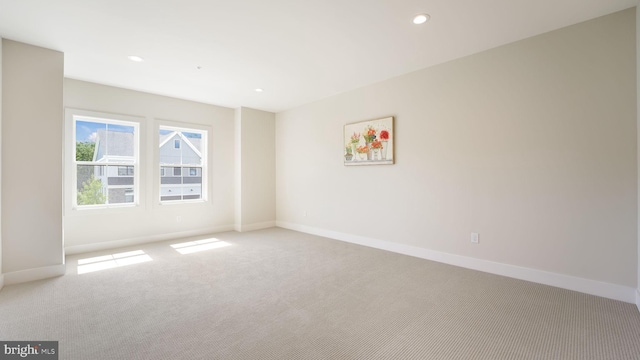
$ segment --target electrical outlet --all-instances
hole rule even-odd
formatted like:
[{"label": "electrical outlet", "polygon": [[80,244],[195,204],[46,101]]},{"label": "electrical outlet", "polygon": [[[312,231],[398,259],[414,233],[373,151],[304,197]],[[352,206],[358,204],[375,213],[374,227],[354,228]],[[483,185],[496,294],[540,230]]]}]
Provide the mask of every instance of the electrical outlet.
[{"label": "electrical outlet", "polygon": [[479,233],[471,233],[471,243],[473,243],[478,244],[479,242]]},{"label": "electrical outlet", "polygon": [[182,219],[181,216],[177,216],[176,218],[176,222],[181,222]]},{"label": "electrical outlet", "polygon": [[303,214],[304,217],[307,217],[307,211],[304,211]]}]

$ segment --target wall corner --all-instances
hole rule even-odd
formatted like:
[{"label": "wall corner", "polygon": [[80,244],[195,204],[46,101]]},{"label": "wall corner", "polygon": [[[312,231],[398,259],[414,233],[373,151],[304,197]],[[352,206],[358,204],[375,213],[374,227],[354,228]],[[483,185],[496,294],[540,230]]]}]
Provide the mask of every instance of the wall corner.
[{"label": "wall corner", "polygon": [[242,115],[242,107],[235,108],[234,115],[234,172],[235,170],[234,179],[234,230],[238,232],[242,231],[241,225],[242,217],[242,156],[241,145],[242,137],[241,133],[242,129],[241,125]]},{"label": "wall corner", "polygon": [[636,6],[636,42],[635,40],[636,47],[636,104],[637,108],[636,113],[637,121],[636,125],[637,131],[636,137],[637,159],[637,174],[638,190],[636,194],[637,214],[637,222],[638,230],[636,235],[637,239],[637,255],[636,259],[637,265],[637,279],[636,304],[640,312],[640,147],[637,140],[640,139],[640,46],[637,44],[640,39],[640,6]]}]

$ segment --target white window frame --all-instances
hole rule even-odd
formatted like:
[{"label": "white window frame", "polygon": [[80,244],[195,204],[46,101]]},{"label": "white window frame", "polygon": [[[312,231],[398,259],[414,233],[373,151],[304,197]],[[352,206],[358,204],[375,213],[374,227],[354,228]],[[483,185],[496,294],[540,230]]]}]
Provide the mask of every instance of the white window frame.
[{"label": "white window frame", "polygon": [[[200,199],[161,200],[162,192],[162,178],[160,169],[163,167],[180,167],[181,174],[180,177],[184,178],[182,167],[190,168],[192,164],[160,164],[160,153],[159,142],[155,149],[157,155],[155,162],[155,166],[158,172],[156,178],[158,182],[156,197],[160,205],[191,204],[204,203],[208,203],[209,185],[209,160],[208,156],[209,150],[209,140],[210,128],[201,125],[182,123],[178,126],[165,124],[167,122],[160,122],[156,129],[156,139],[159,139],[159,133],[163,130],[183,132],[193,133],[197,133],[201,135],[201,163],[199,167],[201,167],[201,194]],[[174,171],[170,172],[170,176],[177,176]],[[181,141],[180,148],[184,148]],[[174,145],[176,140],[179,140],[174,138]]]},{"label": "white window frame", "polygon": [[[141,122],[139,118],[74,109],[66,109],[65,114],[66,129],[65,131],[66,137],[65,146],[67,157],[65,174],[65,178],[68,179],[67,192],[68,196],[65,202],[70,210],[79,211],[98,209],[137,208],[141,202],[141,192],[140,188],[141,180],[140,148],[141,126]],[[84,121],[101,123],[114,125],[129,126],[134,127],[134,147],[133,162],[119,162],[117,158],[113,161],[108,162],[76,161],[76,129],[77,121]],[[77,165],[101,166],[106,165],[115,167],[122,166],[133,166],[133,185],[112,186],[112,188],[133,188],[134,194],[134,203],[101,204],[89,205],[78,205],[77,200],[78,189],[77,188]]]}]

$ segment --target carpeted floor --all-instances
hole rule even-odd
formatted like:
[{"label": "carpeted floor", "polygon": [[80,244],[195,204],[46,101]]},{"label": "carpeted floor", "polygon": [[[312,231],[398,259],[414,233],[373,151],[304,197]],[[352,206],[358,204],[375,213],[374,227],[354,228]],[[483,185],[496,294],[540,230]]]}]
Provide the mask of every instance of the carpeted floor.
[{"label": "carpeted floor", "polygon": [[123,249],[67,257],[67,276],[5,287],[0,293],[0,340],[58,340],[60,359],[489,359],[640,359],[640,314],[635,305],[465,269],[277,228],[247,233],[226,233],[213,235],[217,240],[171,246],[188,240],[155,243]]}]

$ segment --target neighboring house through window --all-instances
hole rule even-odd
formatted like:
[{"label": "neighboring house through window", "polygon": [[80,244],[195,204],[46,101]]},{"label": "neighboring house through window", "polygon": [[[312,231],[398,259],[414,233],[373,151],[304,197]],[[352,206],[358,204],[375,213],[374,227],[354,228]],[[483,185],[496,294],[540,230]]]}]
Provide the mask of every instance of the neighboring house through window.
[{"label": "neighboring house through window", "polygon": [[206,175],[207,132],[202,130],[161,126],[159,132],[159,155],[160,177],[160,202],[173,202],[206,199]]},{"label": "neighboring house through window", "polygon": [[112,205],[135,204],[137,196],[136,192],[138,163],[138,123],[104,118],[97,118],[73,115],[75,147],[75,205],[81,207],[98,205],[102,207]]},{"label": "neighboring house through window", "polygon": [[[66,109],[67,124],[66,135],[73,139],[66,145],[65,152],[70,155],[65,167],[65,176],[68,180],[69,197],[68,204],[70,209],[123,207],[140,204],[140,180],[140,128],[142,119],[73,109]],[[189,127],[160,126],[158,155],[159,163],[159,192],[158,197],[161,203],[203,202],[207,200],[207,146],[208,127],[193,124],[193,128]]]}]

